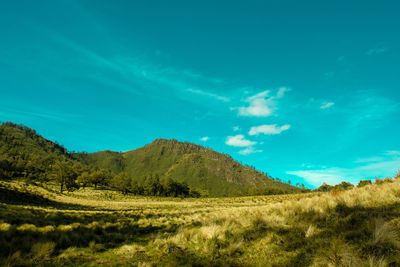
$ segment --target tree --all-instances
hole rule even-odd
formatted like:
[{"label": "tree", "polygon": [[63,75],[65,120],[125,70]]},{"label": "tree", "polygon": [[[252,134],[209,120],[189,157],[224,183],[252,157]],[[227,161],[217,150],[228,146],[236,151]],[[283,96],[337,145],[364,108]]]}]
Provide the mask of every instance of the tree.
[{"label": "tree", "polygon": [[138,195],[143,195],[143,186],[139,185],[135,179],[131,179],[130,189],[133,194]]},{"label": "tree", "polygon": [[360,188],[365,186],[367,185],[371,185],[372,183],[372,181],[370,180],[360,180],[357,186],[358,187]]},{"label": "tree", "polygon": [[160,183],[159,176],[157,175],[153,176],[147,176],[143,184],[143,190],[145,195],[153,196],[157,196],[164,195],[164,189],[162,185]]},{"label": "tree", "polygon": [[106,184],[111,177],[111,174],[109,170],[105,169],[101,169],[96,171],[91,175],[90,181],[94,186],[96,190],[98,184]]},{"label": "tree", "polygon": [[340,190],[346,190],[350,189],[354,187],[354,185],[348,182],[343,181],[342,183],[341,181],[341,183],[334,186],[334,189],[342,191]]},{"label": "tree", "polygon": [[320,187],[315,190],[315,191],[326,192],[331,191],[334,187],[325,183],[323,183]]},{"label": "tree", "polygon": [[77,187],[75,180],[77,177],[76,173],[74,172],[72,167],[68,162],[64,161],[57,161],[54,166],[55,174],[56,175],[56,179],[60,184],[60,189],[61,193],[63,192],[64,188],[64,186],[69,190],[73,188]]},{"label": "tree", "polygon": [[128,174],[129,173],[123,172],[121,172],[121,173],[113,177],[111,181],[111,186],[112,186],[123,193],[124,195],[128,193],[131,185],[131,179]]},{"label": "tree", "polygon": [[178,197],[182,197],[189,196],[190,192],[190,188],[189,187],[185,182],[181,183],[171,178],[168,178],[164,186],[165,190],[165,195],[167,196]]},{"label": "tree", "polygon": [[197,188],[190,188],[189,196],[194,198],[198,198],[202,196],[203,194],[202,190]]},{"label": "tree", "polygon": [[91,184],[91,176],[89,172],[84,172],[78,176],[78,183],[84,187],[86,187],[90,182]]}]

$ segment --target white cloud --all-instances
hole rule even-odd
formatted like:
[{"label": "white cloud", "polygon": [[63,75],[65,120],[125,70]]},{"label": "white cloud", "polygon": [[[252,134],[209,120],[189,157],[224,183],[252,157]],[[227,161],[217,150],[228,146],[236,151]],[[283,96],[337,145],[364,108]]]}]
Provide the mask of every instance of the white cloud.
[{"label": "white cloud", "polygon": [[249,132],[249,135],[257,135],[261,134],[270,135],[280,134],[280,133],[289,129],[290,127],[290,125],[284,125],[279,127],[275,124],[271,124],[273,125],[264,125],[252,127],[251,128]]},{"label": "white cloud", "polygon": [[199,139],[204,142],[205,142],[209,140],[209,138],[210,137],[206,136]]},{"label": "white cloud", "polygon": [[252,147],[247,147],[249,148],[246,148],[242,150],[241,149],[238,153],[242,155],[246,155],[256,153],[262,152],[262,150],[257,150]]},{"label": "white cloud", "polygon": [[266,99],[270,92],[271,91],[267,90],[246,99],[246,102],[250,102],[248,107],[239,107],[239,115],[244,116],[248,116],[265,117],[270,116],[272,113],[272,109],[270,106],[270,99]]},{"label": "white cloud", "polygon": [[245,139],[246,138],[242,135],[237,135],[235,136],[228,136],[225,143],[230,146],[241,147],[249,147],[256,144],[256,142]]},{"label": "white cloud", "polygon": [[234,126],[233,129],[233,131],[238,132],[236,131],[240,131],[240,127],[238,126]]},{"label": "white cloud", "polygon": [[212,93],[204,91],[204,90],[188,88],[187,91],[193,93],[206,96],[211,97],[218,100],[226,102],[229,102],[230,100],[229,98]]},{"label": "white cloud", "polygon": [[319,107],[322,109],[327,109],[333,106],[334,105],[336,104],[333,102],[325,102]]},{"label": "white cloud", "polygon": [[291,89],[286,87],[282,87],[277,89],[276,95],[270,96],[270,90],[266,90],[259,93],[255,95],[249,97],[244,101],[250,104],[244,107],[234,108],[230,109],[238,109],[239,116],[269,117],[268,116],[272,115],[275,108],[277,99],[283,98],[286,93]]}]

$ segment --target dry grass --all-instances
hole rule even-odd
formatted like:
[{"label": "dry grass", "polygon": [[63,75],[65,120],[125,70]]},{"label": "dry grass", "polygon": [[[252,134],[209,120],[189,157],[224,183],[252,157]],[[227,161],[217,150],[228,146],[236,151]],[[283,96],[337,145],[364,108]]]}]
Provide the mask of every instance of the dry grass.
[{"label": "dry grass", "polygon": [[398,208],[400,192],[400,179],[393,182],[367,186],[333,194],[327,193],[231,198],[180,199],[150,198],[127,196],[111,191],[87,188],[60,195],[52,185],[40,187],[18,183],[0,182],[2,186],[42,196],[50,200],[50,204],[32,205],[0,204],[0,244],[3,248],[0,265],[11,265],[47,263],[57,265],[130,265],[139,266],[164,265],[181,266],[186,265],[285,266],[289,265],[304,266],[383,266],[399,263],[400,256],[399,223],[400,212]]}]

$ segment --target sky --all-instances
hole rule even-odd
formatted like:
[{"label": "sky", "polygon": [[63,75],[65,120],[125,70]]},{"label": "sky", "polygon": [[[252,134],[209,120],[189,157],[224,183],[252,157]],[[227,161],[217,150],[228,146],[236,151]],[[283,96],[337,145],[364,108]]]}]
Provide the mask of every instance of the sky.
[{"label": "sky", "polygon": [[70,150],[93,152],[103,150],[128,151],[150,143],[157,138],[173,138],[202,145],[220,152],[229,154],[235,159],[281,179],[313,188],[324,183],[335,184],[345,180],[356,184],[360,179],[393,176],[400,167],[400,33],[400,1],[292,1],[288,0],[204,1],[67,0],[47,1],[2,0],[0,6],[0,120],[21,123],[35,129],[44,137],[60,143]]}]

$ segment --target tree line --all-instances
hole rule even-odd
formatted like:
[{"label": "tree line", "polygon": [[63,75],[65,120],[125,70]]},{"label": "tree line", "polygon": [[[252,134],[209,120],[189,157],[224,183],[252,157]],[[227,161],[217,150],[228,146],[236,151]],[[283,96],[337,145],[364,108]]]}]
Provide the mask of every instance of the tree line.
[{"label": "tree line", "polygon": [[[324,183],[319,187],[313,190],[315,192],[322,192],[339,191],[343,191],[354,188],[355,186],[351,183],[344,181],[340,183],[335,185],[331,185]],[[394,178],[395,179],[400,179],[400,171],[394,176],[393,180],[392,178],[388,177],[384,178],[385,179],[377,178],[375,180],[375,184],[392,183]],[[360,180],[357,185],[358,188],[373,184],[373,182],[374,181],[366,179],[368,180]]]},{"label": "tree line", "polygon": [[128,174],[127,172],[122,172],[116,175],[107,169],[92,169],[88,166],[75,162],[71,164],[69,161],[59,161],[55,163],[52,175],[59,184],[61,193],[65,190],[71,191],[81,187],[92,186],[96,189],[99,186],[111,188],[119,191],[125,194],[132,194],[146,196],[182,197],[198,197],[202,196],[201,190],[195,189],[190,187],[184,182],[177,181],[169,177],[161,181],[158,175],[150,175],[145,177],[144,181],[139,182]]}]

